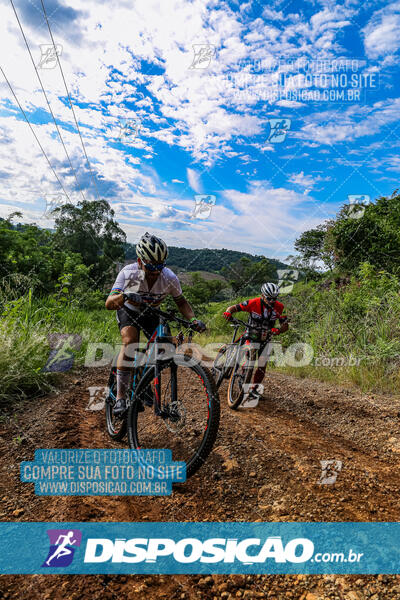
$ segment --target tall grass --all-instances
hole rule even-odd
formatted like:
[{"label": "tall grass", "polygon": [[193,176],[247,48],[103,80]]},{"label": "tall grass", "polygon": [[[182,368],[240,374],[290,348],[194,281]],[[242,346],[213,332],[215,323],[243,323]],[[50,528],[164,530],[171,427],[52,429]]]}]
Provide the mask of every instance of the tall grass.
[{"label": "tall grass", "polygon": [[299,284],[295,287],[293,295],[287,299],[288,312],[292,315],[292,326],[287,335],[287,343],[299,341],[311,344],[315,357],[331,359],[335,357],[353,358],[358,360],[359,366],[327,367],[311,365],[297,369],[291,368],[286,369],[300,376],[312,376],[329,381],[354,383],[366,391],[398,393],[400,381],[400,282],[396,277],[383,271],[377,273],[368,263],[364,263],[349,284],[337,289],[334,283],[324,285],[320,283]]},{"label": "tall grass", "polygon": [[[328,279],[322,281],[296,284],[292,293],[282,299],[290,320],[289,332],[273,340],[282,344],[283,350],[293,343],[309,344],[312,348],[314,357],[310,364],[302,367],[278,366],[272,361],[268,366],[299,377],[313,377],[330,382],[355,384],[365,391],[399,393],[400,383],[400,283],[398,278],[385,272],[376,272],[368,263],[364,263],[346,286],[338,287]],[[225,341],[231,338],[231,331],[221,315],[228,303],[210,303],[206,319],[211,329],[207,341]],[[324,357],[330,361],[330,366],[322,366]],[[349,358],[360,363],[354,366],[349,365]],[[333,359],[345,359],[342,367]]]},{"label": "tall grass", "polygon": [[53,388],[61,374],[44,371],[50,353],[49,336],[56,333],[79,334],[82,339],[82,345],[75,353],[74,364],[78,365],[83,362],[88,342],[103,342],[112,343],[118,340],[119,335],[114,313],[100,308],[90,310],[84,307],[77,298],[64,298],[63,302],[58,297],[34,298],[30,289],[24,293],[11,285],[3,287],[0,294],[0,337],[1,341],[0,364],[0,402],[9,401],[25,396],[43,393]]},{"label": "tall grass", "polygon": [[[290,330],[276,340],[282,343],[283,349],[296,342],[310,344],[316,358],[353,357],[359,359],[359,366],[317,366],[313,363],[302,367],[278,366],[270,362],[270,367],[301,377],[312,377],[333,382],[352,383],[368,391],[398,393],[400,385],[400,286],[398,278],[384,272],[375,272],[370,265],[364,264],[349,284],[338,289],[332,284],[322,282],[297,283],[292,293],[283,299],[290,319]],[[16,281],[9,280],[0,290],[0,335],[1,341],[0,364],[0,403],[24,396],[42,393],[56,385],[60,374],[44,372],[43,368],[48,360],[50,349],[48,335],[56,333],[80,334],[82,340],[81,348],[75,352],[75,365],[83,364],[88,342],[119,343],[120,339],[114,312],[105,310],[103,296],[99,294],[82,298],[57,295],[41,298],[35,297],[29,290],[29,279],[19,275]],[[208,333],[196,337],[194,341],[203,345],[213,342],[223,342],[231,339],[232,330],[221,315],[228,305],[238,302],[244,298],[214,303],[196,308],[196,315],[208,324]],[[247,318],[243,313],[240,318]]]}]

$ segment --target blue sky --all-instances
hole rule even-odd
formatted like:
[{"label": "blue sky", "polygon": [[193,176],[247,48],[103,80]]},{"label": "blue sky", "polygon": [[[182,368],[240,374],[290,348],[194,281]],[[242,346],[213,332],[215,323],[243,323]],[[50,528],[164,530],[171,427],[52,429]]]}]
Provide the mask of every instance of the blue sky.
[{"label": "blue sky", "polygon": [[[293,242],[301,232],[334,216],[350,195],[374,198],[390,194],[397,188],[400,165],[399,90],[400,2],[251,2],[204,0],[126,0],[44,1],[49,19],[93,174],[87,166],[57,62],[41,56],[51,42],[39,0],[15,0],[15,5],[59,127],[74,169],[70,169],[9,0],[0,0],[1,64],[71,201],[106,197],[131,242],[135,242],[146,229],[163,237],[169,244],[197,248],[231,248],[283,259],[293,252]],[[1,75],[0,135],[0,217],[20,209],[24,221],[51,228],[54,224],[45,208],[67,200]],[[212,204],[201,213],[195,211],[195,198]]]}]

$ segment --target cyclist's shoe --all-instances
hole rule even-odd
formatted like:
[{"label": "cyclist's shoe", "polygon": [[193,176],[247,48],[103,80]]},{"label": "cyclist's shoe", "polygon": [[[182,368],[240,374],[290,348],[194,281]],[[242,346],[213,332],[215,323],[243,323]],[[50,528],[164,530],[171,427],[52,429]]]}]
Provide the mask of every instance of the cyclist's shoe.
[{"label": "cyclist's shoe", "polygon": [[254,390],[249,391],[247,398],[249,400],[260,400],[262,396],[256,389],[252,389]]},{"label": "cyclist's shoe", "polygon": [[113,412],[114,416],[119,417],[123,416],[127,409],[125,397],[117,400],[113,408]]},{"label": "cyclist's shoe", "polygon": [[263,396],[262,397],[262,392],[263,388],[257,384],[255,384],[254,387],[247,392],[244,397],[242,402],[242,406],[245,407],[252,408],[250,407],[255,407],[258,405],[259,401]]}]

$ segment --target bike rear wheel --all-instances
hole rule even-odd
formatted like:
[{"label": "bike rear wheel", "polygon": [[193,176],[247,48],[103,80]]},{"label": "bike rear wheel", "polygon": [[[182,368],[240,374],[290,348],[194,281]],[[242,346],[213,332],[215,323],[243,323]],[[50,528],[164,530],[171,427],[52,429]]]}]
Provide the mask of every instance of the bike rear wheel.
[{"label": "bike rear wheel", "polygon": [[242,345],[238,354],[236,363],[233,369],[228,386],[227,397],[228,406],[233,410],[237,410],[242,402],[245,394],[245,390],[243,386],[251,383],[256,356],[256,351],[248,345]]},{"label": "bike rear wheel", "polygon": [[127,431],[126,414],[121,417],[117,417],[113,414],[113,410],[116,400],[117,383],[116,378],[116,368],[113,367],[109,376],[108,389],[108,394],[105,402],[106,424],[108,434],[114,441],[121,441],[125,436]]},{"label": "bike rear wheel", "polygon": [[[216,438],[219,426],[220,412],[218,393],[213,379],[209,370],[177,353],[172,360],[164,361],[160,364],[159,381],[160,396],[157,405],[161,410],[163,417],[155,414],[154,406],[147,406],[146,397],[155,375],[155,369],[151,368],[143,377],[139,385],[133,402],[128,413],[128,436],[130,447],[134,449],[145,448],[171,449],[173,461],[184,461],[186,465],[186,477],[190,477],[201,467],[210,453]],[[177,391],[176,400],[173,399],[173,388]]]},{"label": "bike rear wheel", "polygon": [[213,366],[211,370],[213,377],[214,375],[215,383],[218,390],[223,380],[227,376],[225,375],[226,369],[226,362],[227,352],[228,346],[224,344],[220,349],[214,361]]}]

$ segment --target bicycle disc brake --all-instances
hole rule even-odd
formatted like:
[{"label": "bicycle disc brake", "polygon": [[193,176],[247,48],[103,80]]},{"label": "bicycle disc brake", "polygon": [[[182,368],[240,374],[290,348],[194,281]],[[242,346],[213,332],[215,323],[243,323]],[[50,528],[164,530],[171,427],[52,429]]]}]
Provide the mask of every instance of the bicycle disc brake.
[{"label": "bicycle disc brake", "polygon": [[170,432],[176,432],[184,428],[186,421],[186,409],[183,403],[178,400],[176,401],[172,401],[162,408],[160,416],[163,420],[165,425]]}]

